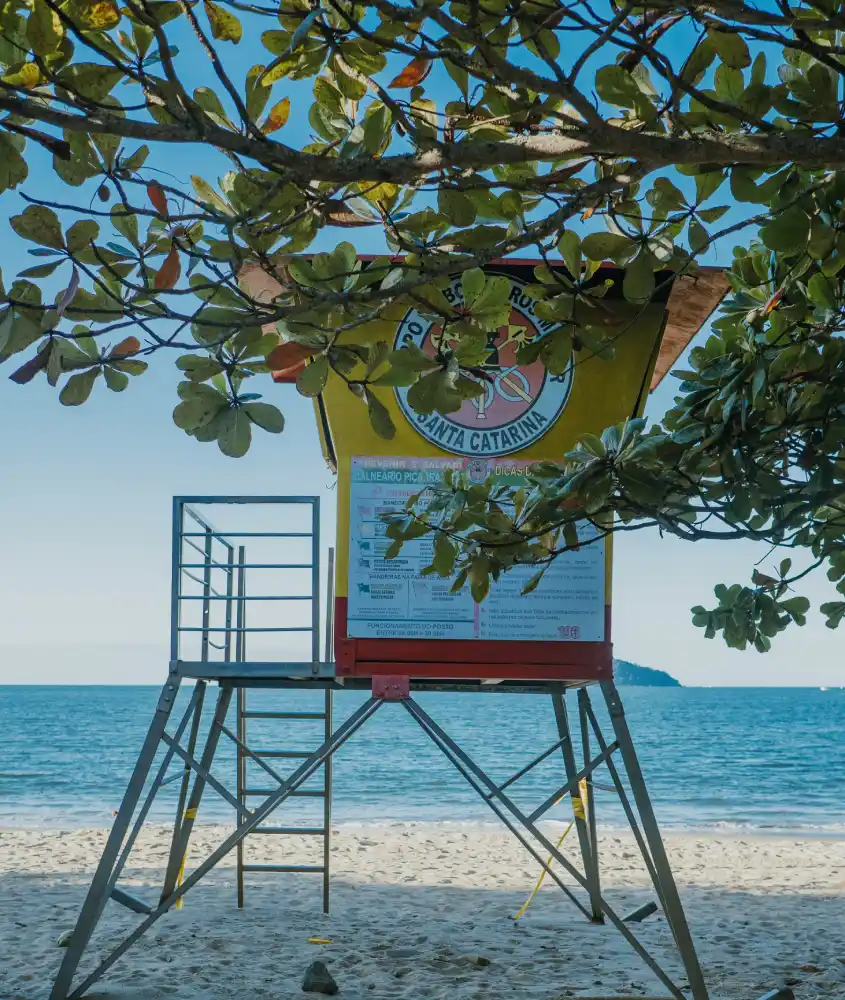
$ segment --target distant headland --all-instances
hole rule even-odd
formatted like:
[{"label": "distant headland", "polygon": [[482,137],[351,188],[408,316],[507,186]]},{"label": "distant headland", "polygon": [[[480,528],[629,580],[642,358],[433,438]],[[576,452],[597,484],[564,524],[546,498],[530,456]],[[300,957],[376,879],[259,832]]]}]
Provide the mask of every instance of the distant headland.
[{"label": "distant headland", "polygon": [[680,682],[669,674],[663,671],[638,665],[621,659],[613,659],[615,681],[620,685],[640,686],[681,687]]}]

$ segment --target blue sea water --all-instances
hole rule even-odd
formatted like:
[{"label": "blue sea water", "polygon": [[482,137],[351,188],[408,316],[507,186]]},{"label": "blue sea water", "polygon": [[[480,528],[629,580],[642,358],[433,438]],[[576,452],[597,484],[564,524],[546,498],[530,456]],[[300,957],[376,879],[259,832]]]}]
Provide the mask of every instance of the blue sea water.
[{"label": "blue sea water", "polygon": [[[788,689],[622,688],[628,719],[662,828],[845,836],[845,690]],[[158,697],[157,687],[48,687],[0,686],[0,826],[58,828],[108,825],[120,800]],[[414,821],[491,821],[493,815],[398,704],[386,704],[337,755],[334,772],[333,818],[335,823]],[[556,740],[549,698],[525,695],[430,694],[419,697],[426,710],[499,780],[503,780]],[[320,722],[251,722],[250,743],[256,749],[314,748],[320,743]],[[521,806],[536,806],[565,781],[557,753],[512,787]],[[316,692],[252,692],[250,707],[314,711],[323,697]],[[625,821],[615,791],[597,789],[598,824],[608,827],[621,826]],[[316,800],[298,798],[285,805],[273,820],[306,823],[314,819]],[[232,807],[208,790],[199,820],[233,822]],[[161,791],[151,814],[154,820],[172,820],[179,781]],[[235,763],[231,745],[224,745],[215,772],[234,789]],[[363,700],[362,693],[335,694],[335,724]],[[600,785],[611,784],[603,769],[595,778]],[[189,696],[182,691],[174,718]],[[268,785],[251,771],[251,784]]]}]

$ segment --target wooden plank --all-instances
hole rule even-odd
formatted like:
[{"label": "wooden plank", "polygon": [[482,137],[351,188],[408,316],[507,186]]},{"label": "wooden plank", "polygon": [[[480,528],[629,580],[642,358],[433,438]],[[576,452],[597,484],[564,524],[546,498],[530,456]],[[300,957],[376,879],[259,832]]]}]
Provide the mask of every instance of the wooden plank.
[{"label": "wooden plank", "polygon": [[675,364],[687,346],[707,321],[729,290],[730,286],[724,270],[720,268],[701,268],[701,273],[696,276],[683,276],[676,278],[671,291],[667,308],[668,317],[649,391],[654,390]]}]

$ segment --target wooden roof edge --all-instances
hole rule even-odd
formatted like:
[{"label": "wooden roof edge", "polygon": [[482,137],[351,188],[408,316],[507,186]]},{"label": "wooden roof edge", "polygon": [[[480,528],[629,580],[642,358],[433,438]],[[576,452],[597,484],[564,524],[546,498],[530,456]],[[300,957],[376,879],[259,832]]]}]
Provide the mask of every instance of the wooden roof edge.
[{"label": "wooden roof edge", "polygon": [[674,280],[667,307],[668,315],[649,390],[654,391],[675,364],[688,345],[705,324],[729,291],[730,285],[724,267],[701,267],[698,274],[678,277]]}]

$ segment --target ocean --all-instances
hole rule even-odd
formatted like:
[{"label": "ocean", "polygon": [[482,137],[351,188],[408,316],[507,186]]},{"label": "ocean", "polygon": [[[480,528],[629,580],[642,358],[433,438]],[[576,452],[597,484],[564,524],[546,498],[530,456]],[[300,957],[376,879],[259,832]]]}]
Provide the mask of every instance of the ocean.
[{"label": "ocean", "polygon": [[[845,689],[651,688],[622,687],[630,726],[662,829],[845,837]],[[0,686],[0,826],[60,829],[109,825],[120,800],[159,693],[154,687]],[[400,706],[389,703],[337,754],[334,770],[333,822],[337,824],[430,821],[496,821],[484,803],[448,763]],[[504,780],[557,740],[549,698],[514,694],[477,696],[447,693],[422,695],[419,702],[496,780]],[[313,748],[320,744],[320,722],[250,722],[250,744],[255,749]],[[511,788],[522,806],[538,805],[564,781],[559,754],[555,754]],[[323,697],[316,692],[252,692],[249,707],[303,711],[318,710]],[[596,810],[599,825],[608,829],[625,824],[618,799],[604,770],[597,772]],[[298,798],[283,806],[273,821],[285,823],[313,823],[319,800]],[[233,808],[208,789],[198,818],[202,822],[233,822]],[[172,821],[179,781],[161,791],[151,815],[154,821]],[[230,744],[222,747],[215,773],[235,789],[235,761]],[[365,696],[352,692],[335,694],[335,721],[342,720]],[[564,805],[548,819],[565,818]]]}]

